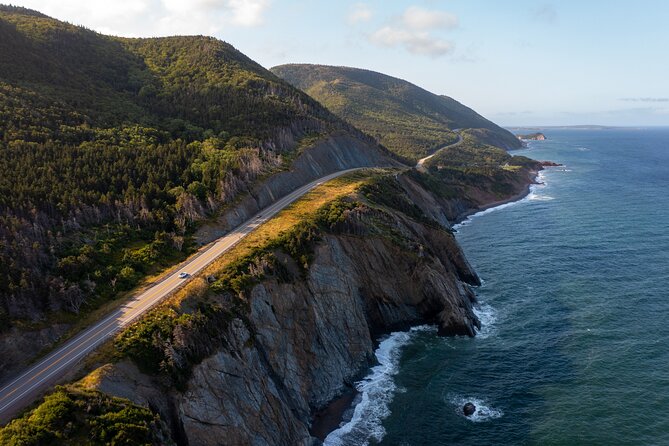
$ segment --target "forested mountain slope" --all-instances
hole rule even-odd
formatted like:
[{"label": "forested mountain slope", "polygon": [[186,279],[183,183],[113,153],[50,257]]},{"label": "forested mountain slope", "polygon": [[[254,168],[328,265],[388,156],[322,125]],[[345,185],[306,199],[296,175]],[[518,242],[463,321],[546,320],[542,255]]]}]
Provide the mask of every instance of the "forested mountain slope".
[{"label": "forested mountain slope", "polygon": [[200,36],[141,39],[128,39],[106,36],[18,7],[0,6],[0,331],[44,319],[46,313],[73,314],[92,307],[134,286],[143,275],[182,259],[189,245],[188,236],[196,222],[215,215],[261,179],[289,168],[299,152],[329,135],[342,134],[359,141],[372,140],[329,112],[313,99],[280,79],[226,43],[213,38]]},{"label": "forested mountain slope", "polygon": [[457,138],[453,129],[472,129],[470,133],[483,143],[490,144],[506,149],[520,148],[521,144],[513,135],[450,97],[436,95],[406,81],[372,71],[355,68],[304,64],[289,64],[271,68],[274,73],[306,92],[340,117],[373,136],[390,150],[408,159],[415,160],[425,156],[438,147],[454,142]]}]

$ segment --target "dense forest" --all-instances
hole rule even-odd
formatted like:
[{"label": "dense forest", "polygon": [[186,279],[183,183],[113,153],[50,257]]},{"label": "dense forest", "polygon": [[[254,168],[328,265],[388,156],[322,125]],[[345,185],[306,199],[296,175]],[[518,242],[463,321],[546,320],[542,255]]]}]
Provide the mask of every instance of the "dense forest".
[{"label": "dense forest", "polygon": [[262,177],[288,167],[299,142],[335,131],[357,132],[306,95],[272,74],[223,41],[202,36],[143,39],[125,39],[106,36],[18,7],[0,6],[0,285],[0,331],[20,320],[39,320],[47,312],[79,313],[135,285],[143,274],[184,257],[189,248],[188,235],[196,221],[211,216]]},{"label": "dense forest", "polygon": [[429,154],[438,148],[456,141],[457,137],[455,129],[470,129],[468,133],[483,142],[506,149],[520,148],[520,143],[513,135],[452,98],[434,94],[406,81],[372,71],[356,68],[303,64],[289,64],[271,68],[274,73],[306,92],[334,113],[374,137],[390,150],[412,162]]}]

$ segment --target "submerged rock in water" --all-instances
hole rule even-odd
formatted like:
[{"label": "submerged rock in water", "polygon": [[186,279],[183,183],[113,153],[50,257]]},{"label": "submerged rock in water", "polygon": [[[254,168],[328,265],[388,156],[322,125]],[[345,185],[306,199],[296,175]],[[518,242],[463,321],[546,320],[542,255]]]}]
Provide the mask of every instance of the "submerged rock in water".
[{"label": "submerged rock in water", "polygon": [[476,410],[476,406],[471,402],[467,402],[463,407],[463,412],[465,416],[470,416],[474,414]]}]

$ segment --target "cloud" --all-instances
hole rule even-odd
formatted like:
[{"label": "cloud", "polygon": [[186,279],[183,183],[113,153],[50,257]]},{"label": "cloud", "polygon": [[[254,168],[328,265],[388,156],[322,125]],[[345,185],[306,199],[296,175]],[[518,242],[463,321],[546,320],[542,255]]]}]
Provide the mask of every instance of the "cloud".
[{"label": "cloud", "polygon": [[366,22],[370,20],[373,16],[373,12],[367,4],[363,3],[358,3],[353,5],[348,15],[348,23],[353,24],[360,22]]},{"label": "cloud", "polygon": [[82,25],[100,32],[122,36],[159,36],[181,34],[216,34],[226,27],[248,27],[257,26],[263,23],[267,11],[271,5],[272,0],[87,0],[60,0],[56,2],[52,0],[20,0],[21,5],[38,10],[53,17],[73,23]]},{"label": "cloud", "polygon": [[269,0],[228,0],[226,5],[230,8],[231,14],[231,19],[232,23],[242,26],[255,26],[263,23],[263,15],[269,4]]},{"label": "cloud", "polygon": [[458,18],[453,14],[440,11],[427,10],[416,6],[411,6],[402,14],[402,21],[405,26],[410,29],[421,31],[432,29],[455,29],[459,24]]},{"label": "cloud", "polygon": [[402,46],[406,48],[410,53],[423,55],[438,56],[446,54],[453,50],[454,44],[451,42],[435,38],[426,32],[415,32],[400,28],[396,28],[389,26],[385,26],[374,32],[370,37],[370,41],[380,46],[391,47]]},{"label": "cloud", "polygon": [[662,103],[669,102],[669,97],[633,97],[629,98],[623,98],[619,99],[622,101],[629,102],[633,102],[656,103]]},{"label": "cloud", "polygon": [[441,11],[424,9],[416,6],[412,6],[407,8],[401,16],[381,27],[368,36],[369,41],[375,45],[389,48],[400,47],[413,54],[435,57],[441,56],[452,52],[455,46],[453,42],[439,37],[438,32],[452,30],[458,26],[458,18],[453,14]]},{"label": "cloud", "polygon": [[555,8],[552,4],[544,4],[532,10],[532,15],[535,20],[549,24],[553,24],[557,22],[558,16],[557,12]]}]

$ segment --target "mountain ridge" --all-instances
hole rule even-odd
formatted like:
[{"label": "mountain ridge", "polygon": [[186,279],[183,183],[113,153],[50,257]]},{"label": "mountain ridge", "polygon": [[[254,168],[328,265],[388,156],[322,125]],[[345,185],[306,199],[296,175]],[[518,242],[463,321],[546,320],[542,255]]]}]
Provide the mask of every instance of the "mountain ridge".
[{"label": "mountain ridge", "polygon": [[376,138],[382,144],[395,153],[412,161],[430,154],[439,147],[454,142],[456,129],[465,129],[480,141],[506,149],[515,149],[521,147],[513,135],[454,99],[444,95],[436,95],[407,81],[370,70],[349,67],[306,64],[287,64],[270,68],[272,72],[309,94],[328,108],[335,114]]}]

